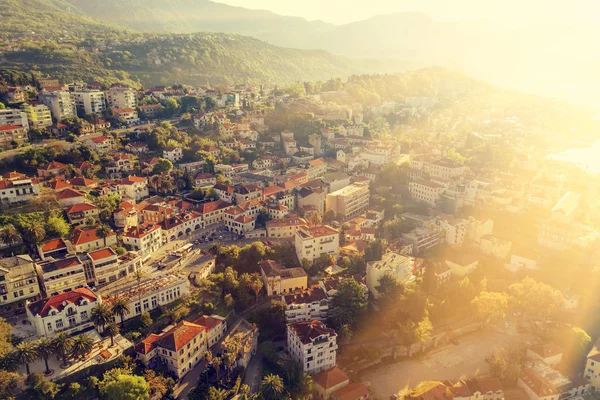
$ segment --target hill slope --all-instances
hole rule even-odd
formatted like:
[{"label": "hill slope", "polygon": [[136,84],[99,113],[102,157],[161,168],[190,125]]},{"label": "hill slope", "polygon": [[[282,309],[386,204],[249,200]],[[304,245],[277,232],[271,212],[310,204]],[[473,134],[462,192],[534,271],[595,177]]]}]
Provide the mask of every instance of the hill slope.
[{"label": "hill slope", "polygon": [[213,32],[232,33],[254,37],[279,46],[302,48],[311,48],[315,42],[316,36],[333,29],[336,26],[319,21],[310,22],[302,18],[282,16],[266,11],[246,9],[206,0],[54,0],[58,2],[68,2],[87,15],[141,32],[162,33],[166,32],[179,33]]},{"label": "hill slope", "polygon": [[6,0],[10,6],[0,9],[3,30],[0,36],[0,48],[8,49],[0,57],[0,66],[16,71],[37,71],[64,79],[97,80],[111,82],[118,80],[128,80],[139,81],[146,85],[177,82],[192,84],[231,82],[264,82],[282,84],[300,80],[322,80],[359,73],[395,71],[397,63],[389,64],[372,61],[356,61],[324,52],[282,48],[248,37],[218,33],[177,34],[141,34],[84,16],[84,12],[64,0]]}]

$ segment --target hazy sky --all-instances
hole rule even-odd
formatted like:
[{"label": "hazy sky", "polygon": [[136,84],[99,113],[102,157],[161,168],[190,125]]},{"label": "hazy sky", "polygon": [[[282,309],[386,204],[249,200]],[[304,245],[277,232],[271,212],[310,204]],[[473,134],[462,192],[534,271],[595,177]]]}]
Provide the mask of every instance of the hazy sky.
[{"label": "hazy sky", "polygon": [[212,0],[232,5],[255,9],[263,9],[272,11],[278,14],[298,16],[313,20],[318,19],[337,24],[341,24],[365,19],[375,15],[409,11],[418,11],[423,12],[438,20],[493,19],[508,23],[526,24],[534,22],[550,23],[565,22],[569,23],[582,22],[591,23],[596,22],[600,16],[600,0],[411,0],[255,0]]}]

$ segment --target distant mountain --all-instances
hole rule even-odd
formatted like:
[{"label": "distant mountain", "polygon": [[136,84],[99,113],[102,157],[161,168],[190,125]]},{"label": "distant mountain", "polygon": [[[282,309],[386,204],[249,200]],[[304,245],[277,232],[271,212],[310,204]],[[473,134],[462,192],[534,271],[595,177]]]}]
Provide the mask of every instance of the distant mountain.
[{"label": "distant mountain", "polygon": [[181,33],[214,32],[233,33],[257,38],[279,46],[301,48],[314,48],[315,39],[321,34],[336,27],[321,21],[308,21],[302,18],[282,16],[266,11],[246,9],[206,0],[56,0],[62,2],[68,2],[87,15],[141,32],[160,33],[164,32]]}]

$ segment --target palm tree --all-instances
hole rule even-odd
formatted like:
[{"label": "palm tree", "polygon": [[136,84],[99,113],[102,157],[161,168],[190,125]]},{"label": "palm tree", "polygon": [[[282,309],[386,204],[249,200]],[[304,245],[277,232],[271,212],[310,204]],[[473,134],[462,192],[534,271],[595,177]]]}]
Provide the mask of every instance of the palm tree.
[{"label": "palm tree", "polygon": [[99,304],[91,310],[90,318],[95,326],[102,328],[99,330],[103,331],[105,326],[112,321],[112,311],[110,307],[105,303]]},{"label": "palm tree", "polygon": [[205,359],[207,364],[210,364],[213,358],[213,355],[211,351],[210,350],[206,350],[203,355]]},{"label": "palm tree", "polygon": [[121,327],[125,326],[124,325],[124,314],[131,312],[128,306],[128,300],[123,297],[119,297],[112,305],[112,311],[115,315],[119,315],[120,317],[121,323]]},{"label": "palm tree", "polygon": [[104,247],[106,247],[106,239],[112,232],[112,230],[108,225],[102,224],[97,227],[96,232],[97,236],[103,239],[104,243]]},{"label": "palm tree", "polygon": [[62,363],[61,367],[67,367],[67,356],[73,347],[74,341],[68,334],[63,332],[58,334],[53,338],[54,344],[54,348],[58,357],[62,358]]},{"label": "palm tree", "polygon": [[111,347],[114,347],[114,337],[119,334],[120,331],[118,326],[113,322],[111,322],[106,326],[105,330],[104,328],[105,333],[109,335],[111,339]]},{"label": "palm tree", "polygon": [[281,377],[277,375],[269,374],[262,379],[261,384],[260,390],[262,395],[265,400],[275,400],[280,398],[284,390],[284,386],[283,381]]},{"label": "palm tree", "polygon": [[8,247],[12,254],[12,248],[14,244],[18,241],[20,237],[19,233],[13,224],[6,224],[0,231],[0,238]]},{"label": "palm tree", "polygon": [[29,364],[36,361],[39,357],[36,346],[33,342],[22,342],[17,346],[16,351],[17,360],[21,363],[25,363],[27,375],[30,375],[30,369]]},{"label": "palm tree", "polygon": [[92,350],[94,342],[91,336],[85,333],[83,333],[74,338],[72,349],[73,355],[78,358],[82,358],[88,353]]},{"label": "palm tree", "polygon": [[23,237],[26,241],[32,245],[41,242],[44,238],[46,234],[44,226],[36,222],[30,222],[23,227]]},{"label": "palm tree", "polygon": [[257,303],[258,295],[259,291],[260,292],[264,285],[262,280],[259,274],[255,272],[251,274],[251,278],[249,282],[249,285],[255,295],[255,303]]},{"label": "palm tree", "polygon": [[46,369],[44,374],[48,375],[51,373],[48,362],[49,357],[54,353],[54,345],[53,341],[46,337],[41,337],[35,344],[35,348],[39,358],[41,358],[44,360]]},{"label": "palm tree", "polygon": [[142,278],[146,275],[145,274],[141,269],[136,269],[134,273],[134,275],[137,281],[138,285],[138,301],[140,309],[140,314],[143,313],[141,298],[142,291],[140,290],[141,282]]},{"label": "palm tree", "polygon": [[227,374],[227,379],[229,382],[230,376],[230,372],[233,366],[237,359],[237,353],[234,353],[228,352],[223,355],[224,363],[227,369],[226,368]]},{"label": "palm tree", "polygon": [[216,357],[212,359],[211,364],[214,369],[215,369],[216,373],[217,381],[219,380],[220,371],[220,367],[222,363],[221,358],[217,357]]}]

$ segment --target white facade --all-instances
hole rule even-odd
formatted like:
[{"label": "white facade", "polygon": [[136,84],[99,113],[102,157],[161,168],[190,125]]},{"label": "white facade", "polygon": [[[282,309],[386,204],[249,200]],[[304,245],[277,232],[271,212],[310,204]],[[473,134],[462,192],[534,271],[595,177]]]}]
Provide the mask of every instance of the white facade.
[{"label": "white facade", "polygon": [[106,101],[104,92],[97,90],[84,90],[82,91],[76,91],[72,92],[72,96],[76,105],[76,109],[87,114],[102,114],[106,109]]},{"label": "white facade", "polygon": [[406,284],[415,280],[415,275],[413,274],[414,262],[414,258],[405,256],[392,252],[388,252],[383,255],[382,260],[369,262],[367,264],[367,271],[366,282],[369,289],[376,299],[380,297],[380,293],[376,290],[379,285],[379,280],[385,275],[391,276],[401,283]]},{"label": "white facade", "polygon": [[313,375],[322,371],[336,366],[337,335],[334,330],[326,327],[322,322],[315,321],[309,322],[300,322],[288,325],[287,330],[287,340],[288,350],[292,359],[301,364],[304,372]]},{"label": "white facade", "polygon": [[335,229],[325,225],[311,227],[305,226],[297,227],[295,238],[295,246],[297,257],[300,262],[305,259],[312,263],[322,255],[320,254],[325,254],[337,256],[339,252],[339,232]]},{"label": "white facade", "polygon": [[66,118],[77,116],[76,105],[68,91],[56,91],[54,92],[44,92],[39,95],[39,100],[49,108],[54,119],[60,121]]},{"label": "white facade", "polygon": [[26,113],[20,110],[7,108],[8,109],[0,109],[0,126],[7,125],[22,126],[25,130],[29,130],[29,125],[28,118]]}]

